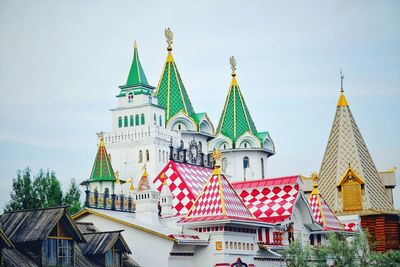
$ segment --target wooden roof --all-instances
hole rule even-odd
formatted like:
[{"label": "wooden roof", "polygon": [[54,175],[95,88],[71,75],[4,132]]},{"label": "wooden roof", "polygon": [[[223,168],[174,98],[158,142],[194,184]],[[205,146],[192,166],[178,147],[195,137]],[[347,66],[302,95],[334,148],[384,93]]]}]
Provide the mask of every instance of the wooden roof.
[{"label": "wooden roof", "polygon": [[120,233],[122,231],[109,231],[111,232],[83,233],[86,243],[78,244],[84,254],[86,255],[105,254],[109,250],[115,245],[119,246],[123,253],[127,253],[131,254],[131,251]]},{"label": "wooden roof", "polygon": [[83,242],[84,238],[68,214],[65,207],[56,207],[52,208],[7,212],[2,215],[0,219],[1,223],[3,226],[4,231],[10,240],[15,243],[24,242],[40,241],[46,239],[52,230],[61,220],[67,224],[71,230],[71,234],[74,236],[76,241]]},{"label": "wooden roof", "polygon": [[91,222],[76,222],[75,221],[76,225],[82,234],[87,233],[93,233],[100,232],[100,230],[94,226],[95,225]]},{"label": "wooden roof", "polygon": [[22,267],[20,266],[29,267],[38,267],[38,265],[27,256],[20,251],[16,249],[12,249],[6,248],[2,250],[2,252],[3,262],[4,266],[15,267]]}]

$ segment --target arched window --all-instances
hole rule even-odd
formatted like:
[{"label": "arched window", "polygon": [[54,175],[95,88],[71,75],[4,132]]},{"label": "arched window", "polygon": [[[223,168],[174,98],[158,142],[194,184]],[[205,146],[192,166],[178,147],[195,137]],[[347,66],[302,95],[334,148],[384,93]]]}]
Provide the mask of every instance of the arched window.
[{"label": "arched window", "polygon": [[153,122],[155,126],[157,123],[157,119],[156,114],[154,114],[153,118]]},{"label": "arched window", "polygon": [[166,155],[165,151],[163,151],[163,161],[165,164],[165,155]]},{"label": "arched window", "polygon": [[245,169],[250,167],[249,159],[246,155],[243,159],[243,168]]},{"label": "arched window", "polygon": [[265,173],[264,164],[264,160],[265,159],[261,158],[261,178],[265,178]]},{"label": "arched window", "polygon": [[144,125],[145,123],[145,116],[142,112],[141,117],[141,125]]},{"label": "arched window", "polygon": [[133,94],[131,91],[128,95],[128,103],[133,103]]},{"label": "arched window", "polygon": [[158,156],[160,163],[162,161],[161,152],[161,150],[159,150],[159,158]]},{"label": "arched window", "polygon": [[132,114],[130,117],[130,126],[134,126],[134,118]]},{"label": "arched window", "polygon": [[227,159],[226,158],[222,158],[221,165],[222,172],[224,172],[225,173],[227,165]]},{"label": "arched window", "polygon": [[149,150],[146,150],[146,161],[149,161],[150,157],[149,156]]},{"label": "arched window", "polygon": [[124,116],[124,127],[128,127],[128,117],[126,116]]},{"label": "arched window", "polygon": [[181,130],[181,124],[178,124],[178,130]]},{"label": "arched window", "polygon": [[122,128],[122,123],[123,125],[122,121],[122,117],[119,117],[118,120],[118,127],[121,128]]},{"label": "arched window", "polygon": [[159,126],[162,127],[162,117],[160,114],[159,119]]},{"label": "arched window", "polygon": [[139,117],[138,113],[135,117],[135,125],[138,126],[139,124]]},{"label": "arched window", "polygon": [[139,160],[138,158],[140,164],[141,163],[143,162],[143,155],[142,150],[139,150]]}]

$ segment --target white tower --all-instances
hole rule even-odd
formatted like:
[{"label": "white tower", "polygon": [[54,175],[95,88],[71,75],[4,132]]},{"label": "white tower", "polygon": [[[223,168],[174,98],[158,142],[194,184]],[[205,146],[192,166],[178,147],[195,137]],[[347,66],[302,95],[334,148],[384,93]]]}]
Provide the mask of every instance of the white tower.
[{"label": "white tower", "polygon": [[224,174],[232,180],[239,181],[247,180],[262,179],[266,177],[267,163],[268,158],[276,153],[273,142],[268,132],[259,132],[256,128],[246,104],[236,79],[236,61],[232,56],[230,60],[232,68],[232,79],[228,94],[216,132],[216,137],[209,142],[209,150],[220,149],[223,153],[223,157],[221,163],[221,167]]}]

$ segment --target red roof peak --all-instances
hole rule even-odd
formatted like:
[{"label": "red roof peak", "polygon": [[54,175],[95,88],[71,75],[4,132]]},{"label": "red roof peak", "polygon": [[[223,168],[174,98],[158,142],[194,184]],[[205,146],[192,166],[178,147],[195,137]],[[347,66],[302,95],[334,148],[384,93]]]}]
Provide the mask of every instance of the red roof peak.
[{"label": "red roof peak", "polygon": [[240,197],[233,188],[225,176],[219,172],[213,172],[192,206],[185,218],[180,221],[183,222],[188,222],[201,221],[234,219],[237,220],[256,220],[255,218],[247,208]]}]

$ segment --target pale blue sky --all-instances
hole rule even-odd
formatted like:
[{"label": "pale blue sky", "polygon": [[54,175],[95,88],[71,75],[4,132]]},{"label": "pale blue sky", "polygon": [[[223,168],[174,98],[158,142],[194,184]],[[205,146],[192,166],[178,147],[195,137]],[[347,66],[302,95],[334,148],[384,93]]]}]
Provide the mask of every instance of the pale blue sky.
[{"label": "pale blue sky", "polygon": [[[237,58],[237,78],[258,130],[269,130],[276,146],[276,154],[268,161],[268,177],[296,174],[307,174],[319,170],[339,96],[339,70],[342,65],[345,76],[345,91],[353,113],[378,169],[386,170],[399,165],[400,153],[399,131],[400,95],[400,3],[396,1],[195,1],[124,1],[0,1],[0,126],[0,207],[7,201],[16,169],[30,166],[35,174],[40,167],[54,169],[65,187],[73,177],[80,181],[89,177],[96,151],[96,131],[111,129],[111,114],[109,109],[115,107],[118,87],[126,81],[132,57],[134,39],[138,41],[141,61],[149,82],[156,86],[166,57],[166,45],[163,32],[165,27],[171,27],[174,32],[173,54],[196,112],[206,111],[216,125],[223,106],[230,81],[229,55]],[[398,209],[400,200],[396,192]]]}]

